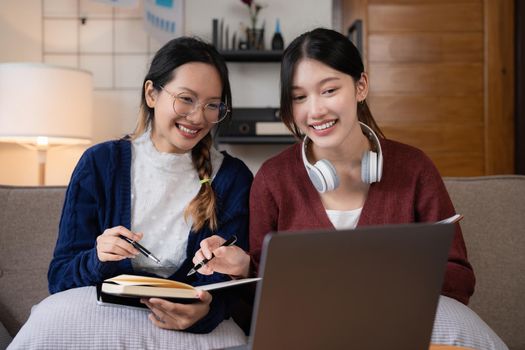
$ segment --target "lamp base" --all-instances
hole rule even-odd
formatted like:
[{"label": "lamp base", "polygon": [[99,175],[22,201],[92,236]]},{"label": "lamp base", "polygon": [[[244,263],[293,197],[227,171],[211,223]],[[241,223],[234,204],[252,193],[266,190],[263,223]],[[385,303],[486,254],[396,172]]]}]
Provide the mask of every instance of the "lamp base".
[{"label": "lamp base", "polygon": [[47,148],[39,148],[38,150],[37,148],[38,169],[38,185],[41,186],[45,186],[45,173],[47,153]]}]

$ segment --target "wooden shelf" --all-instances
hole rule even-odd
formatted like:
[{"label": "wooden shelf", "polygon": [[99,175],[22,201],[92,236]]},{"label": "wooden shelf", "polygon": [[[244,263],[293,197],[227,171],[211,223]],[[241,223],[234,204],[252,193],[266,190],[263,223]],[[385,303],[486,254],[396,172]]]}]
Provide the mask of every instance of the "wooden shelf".
[{"label": "wooden shelf", "polygon": [[282,57],[283,51],[281,50],[231,50],[226,51],[219,51],[225,60],[229,62],[280,62]]}]

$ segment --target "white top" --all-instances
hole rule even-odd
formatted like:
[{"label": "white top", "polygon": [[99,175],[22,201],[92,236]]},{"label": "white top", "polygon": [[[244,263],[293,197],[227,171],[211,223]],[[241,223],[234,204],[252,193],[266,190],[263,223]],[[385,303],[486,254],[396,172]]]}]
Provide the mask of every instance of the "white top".
[{"label": "white top", "polygon": [[331,222],[337,230],[346,229],[355,229],[361,214],[362,208],[363,207],[355,209],[346,211],[336,210],[325,210]]},{"label": "white top", "polygon": [[[189,233],[192,223],[191,216],[186,223],[184,216],[184,210],[189,203],[197,194],[201,186],[197,172],[192,165],[191,152],[180,154],[158,152],[151,139],[149,130],[132,142],[131,185],[131,231],[136,232],[142,232],[144,236],[140,243],[161,261],[160,265],[141,254],[131,260],[134,269],[152,273],[165,278],[174,273],[181,265],[186,258],[186,251]],[[213,171],[212,180],[223,162],[224,156],[213,147],[210,151]]]}]

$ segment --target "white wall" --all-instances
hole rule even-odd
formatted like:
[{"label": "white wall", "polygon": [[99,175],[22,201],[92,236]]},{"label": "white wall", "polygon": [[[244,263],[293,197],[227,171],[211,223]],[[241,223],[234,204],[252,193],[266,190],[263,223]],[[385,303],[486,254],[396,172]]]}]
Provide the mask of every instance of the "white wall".
[{"label": "white wall", "polygon": [[42,24],[41,17],[41,1],[29,0],[5,0],[0,2],[0,49],[0,62],[19,61],[41,61],[42,44],[41,29]]},{"label": "white wall", "polygon": [[[25,61],[40,62],[42,58],[42,46],[41,29],[42,25],[41,14],[42,10],[40,1],[28,0],[14,0],[10,1],[0,1],[0,62],[14,62]],[[28,185],[37,183],[37,158],[36,154],[16,145],[0,144],[0,184],[13,184]]]},{"label": "white wall", "polygon": [[[138,112],[140,85],[152,54],[160,45],[143,33],[138,25],[141,9],[116,11],[101,4],[88,0],[1,0],[0,8],[0,63],[25,61],[54,63],[92,70],[95,83],[93,115],[93,143],[119,137],[133,130]],[[270,47],[270,42],[276,18],[280,19],[282,31],[286,45],[298,34],[317,26],[332,27],[332,0],[264,0],[267,7],[261,10],[259,23],[266,22],[266,47]],[[234,107],[278,107],[279,63],[229,63]],[[211,18],[222,18],[230,31],[230,39],[241,21],[248,24],[248,9],[240,0],[185,0],[185,33],[211,41]],[[36,153],[15,145],[0,144],[0,183],[16,185],[37,185],[37,163]],[[46,185],[60,185],[67,184],[73,168],[84,149],[80,146],[48,151]],[[246,162],[255,173],[263,161],[286,147],[285,145],[220,145],[220,149],[225,149]],[[86,26],[77,26],[79,13],[85,14],[88,19]],[[89,37],[96,38],[96,45],[90,45]],[[73,29],[63,31],[64,26]],[[80,31],[72,36],[72,30]]]}]

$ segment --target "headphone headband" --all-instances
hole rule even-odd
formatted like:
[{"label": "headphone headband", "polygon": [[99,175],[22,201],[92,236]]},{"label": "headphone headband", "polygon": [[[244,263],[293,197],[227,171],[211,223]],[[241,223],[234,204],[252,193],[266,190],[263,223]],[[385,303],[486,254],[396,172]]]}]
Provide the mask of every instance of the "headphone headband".
[{"label": "headphone headband", "polygon": [[[321,193],[334,190],[339,186],[339,180],[335,168],[328,160],[324,159],[319,160],[313,165],[307,160],[306,149],[309,139],[307,135],[303,140],[303,144],[301,148],[303,163],[312,182],[315,188]],[[380,182],[382,175],[383,159],[381,145],[379,139],[373,130],[366,124],[359,122],[362,131],[372,143],[375,147],[377,152],[373,150],[364,153],[361,166],[362,170],[362,181],[366,183]]]},{"label": "headphone headband", "polygon": [[379,139],[377,135],[373,130],[373,129],[364,123],[360,122],[359,122],[362,130],[368,138],[376,147],[377,159],[377,181],[378,183],[381,179],[382,175],[383,161],[381,144]]}]

